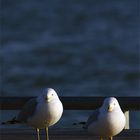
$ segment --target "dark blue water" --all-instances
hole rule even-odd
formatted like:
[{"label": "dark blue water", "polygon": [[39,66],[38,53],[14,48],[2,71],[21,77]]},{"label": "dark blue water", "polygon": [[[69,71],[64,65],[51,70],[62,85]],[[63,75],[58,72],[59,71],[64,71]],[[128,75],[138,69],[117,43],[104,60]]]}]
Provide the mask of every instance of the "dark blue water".
[{"label": "dark blue water", "polygon": [[[138,0],[117,0],[113,1],[109,0],[106,1],[102,0],[97,1],[87,0],[73,0],[69,1],[61,0],[46,1],[44,0],[40,1],[28,0],[16,0],[12,1],[8,0],[4,0],[1,7],[2,25],[1,49],[0,54],[2,59],[1,63],[2,69],[1,84],[1,96],[11,95],[12,96],[31,96],[39,95],[43,87],[50,87],[55,88],[59,95],[68,96],[139,96],[140,87],[139,86],[139,79],[140,77],[139,70],[139,5]],[[139,116],[132,116],[138,118],[134,120],[138,120]],[[135,126],[136,122],[131,124]]]}]

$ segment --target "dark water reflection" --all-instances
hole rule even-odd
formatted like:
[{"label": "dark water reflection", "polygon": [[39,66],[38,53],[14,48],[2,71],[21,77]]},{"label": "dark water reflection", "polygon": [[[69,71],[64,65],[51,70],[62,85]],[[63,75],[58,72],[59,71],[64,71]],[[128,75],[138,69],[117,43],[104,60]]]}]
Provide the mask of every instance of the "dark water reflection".
[{"label": "dark water reflection", "polygon": [[2,2],[2,10],[1,10],[3,22],[2,23],[2,46],[0,54],[3,59],[1,62],[2,69],[1,86],[1,95],[3,96],[7,95],[14,96],[28,96],[40,94],[42,87],[53,87],[57,91],[59,95],[70,96],[139,96],[139,76],[140,78],[139,69],[139,47],[138,49],[139,41],[138,35],[139,23],[139,8],[138,0],[133,1],[129,0],[107,1],[99,0],[101,1],[73,1],[56,0],[52,1],[35,1],[31,0],[17,1],[18,0],[12,1],[7,0]]}]

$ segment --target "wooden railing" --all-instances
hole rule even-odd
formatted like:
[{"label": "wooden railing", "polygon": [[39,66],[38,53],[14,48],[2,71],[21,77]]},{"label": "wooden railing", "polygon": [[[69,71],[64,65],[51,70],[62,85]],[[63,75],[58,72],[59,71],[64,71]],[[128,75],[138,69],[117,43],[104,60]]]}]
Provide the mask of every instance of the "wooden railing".
[{"label": "wooden railing", "polygon": [[[105,97],[60,97],[61,100],[63,104],[64,108],[64,109],[69,110],[93,110],[99,108],[102,104]],[[126,127],[124,128],[129,129],[129,111],[138,110],[136,111],[140,110],[140,97],[116,97],[118,100],[122,109],[125,113],[127,120]],[[34,97],[0,97],[0,110],[16,110],[21,109],[24,104],[30,99]]]}]

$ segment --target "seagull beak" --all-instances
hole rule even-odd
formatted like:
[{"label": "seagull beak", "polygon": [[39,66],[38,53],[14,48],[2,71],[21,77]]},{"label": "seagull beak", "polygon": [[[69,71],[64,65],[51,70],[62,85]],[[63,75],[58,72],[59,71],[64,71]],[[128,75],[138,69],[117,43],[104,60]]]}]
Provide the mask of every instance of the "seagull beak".
[{"label": "seagull beak", "polygon": [[108,109],[109,112],[112,112],[114,108],[114,105],[113,104],[109,104]]},{"label": "seagull beak", "polygon": [[47,94],[46,100],[49,102],[50,101],[52,97],[50,93],[48,96]]}]

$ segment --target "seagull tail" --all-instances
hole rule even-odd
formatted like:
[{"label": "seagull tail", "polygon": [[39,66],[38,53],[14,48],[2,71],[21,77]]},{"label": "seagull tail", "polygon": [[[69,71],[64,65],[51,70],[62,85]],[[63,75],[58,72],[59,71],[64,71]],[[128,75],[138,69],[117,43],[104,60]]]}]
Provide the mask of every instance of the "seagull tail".
[{"label": "seagull tail", "polygon": [[0,123],[3,125],[10,124],[16,124],[21,122],[17,120],[16,117],[12,118],[11,120],[4,122]]}]

